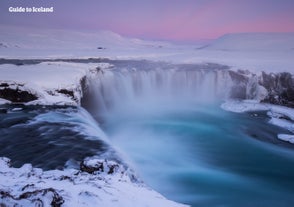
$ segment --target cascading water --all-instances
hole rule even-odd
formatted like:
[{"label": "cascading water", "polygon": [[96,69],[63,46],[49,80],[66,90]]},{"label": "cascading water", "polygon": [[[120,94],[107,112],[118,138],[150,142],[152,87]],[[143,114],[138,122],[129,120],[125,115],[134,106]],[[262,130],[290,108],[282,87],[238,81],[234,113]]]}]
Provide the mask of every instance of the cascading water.
[{"label": "cascading water", "polygon": [[[248,114],[235,114],[223,111],[219,107],[220,101],[230,96],[235,84],[227,70],[213,68],[197,69],[173,66],[169,68],[141,68],[137,67],[115,67],[109,70],[100,71],[98,77],[90,81],[92,103],[91,112],[100,122],[113,143],[117,146],[126,154],[146,183],[170,199],[196,206],[224,206],[233,207],[278,206],[289,207],[293,205],[294,181],[294,153],[288,148],[270,144],[265,140],[276,140],[276,134],[284,130],[268,124],[266,114],[262,113]],[[274,143],[281,144],[278,140]],[[245,88],[248,92],[251,88]]]},{"label": "cascading water", "polygon": [[101,115],[110,115],[116,113],[125,113],[132,114],[136,112],[143,113],[151,113],[157,110],[162,111],[172,108],[179,108],[185,105],[198,103],[205,104],[215,102],[226,98],[229,94],[232,82],[227,71],[210,69],[210,70],[189,70],[173,68],[169,69],[139,70],[135,68],[121,70],[117,69],[101,72],[97,79],[91,81],[93,92],[90,93],[94,95],[96,112]]}]

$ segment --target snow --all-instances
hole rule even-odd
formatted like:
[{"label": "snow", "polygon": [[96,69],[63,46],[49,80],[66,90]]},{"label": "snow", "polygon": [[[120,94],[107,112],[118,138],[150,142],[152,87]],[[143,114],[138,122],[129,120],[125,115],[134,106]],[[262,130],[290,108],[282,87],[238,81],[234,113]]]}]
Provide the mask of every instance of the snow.
[{"label": "snow", "polygon": [[[221,103],[221,108],[227,111],[229,111],[237,113],[241,113],[255,111],[267,111],[267,115],[271,118],[269,121],[269,123],[280,127],[286,129],[290,132],[294,133],[294,109],[292,108],[270,104],[262,103],[257,102],[259,101],[251,100],[242,100],[244,101],[236,100],[227,100],[227,101],[222,104]],[[278,136],[278,138],[285,141],[285,137],[286,136]],[[288,139],[290,140],[286,140],[292,143],[293,143],[291,138]]]},{"label": "snow", "polygon": [[19,111],[23,110],[23,108],[17,107],[15,108],[14,108],[10,111]]},{"label": "snow", "polygon": [[83,32],[67,30],[57,29],[46,29],[38,30],[40,29],[25,27],[27,28],[8,26],[1,25],[0,37],[3,47],[9,48],[32,49],[43,49],[47,50],[54,49],[52,50],[67,49],[77,49],[81,50],[88,49],[98,49],[96,48],[106,49],[110,46],[119,46],[121,47],[133,45],[139,46],[144,48],[154,46],[166,46],[170,44],[162,41],[152,41],[142,40],[134,38],[126,38],[116,33],[109,31],[103,30],[95,32]]},{"label": "snow", "polygon": [[293,132],[294,134],[294,123],[288,120],[283,119],[279,118],[271,118],[269,122],[270,123],[277,126],[287,129],[287,130]]},{"label": "snow", "polygon": [[38,58],[82,58],[97,57],[115,59],[144,59],[156,61],[165,61],[175,63],[216,63],[230,66],[233,69],[246,69],[254,72],[261,71],[280,72],[293,71],[294,47],[294,33],[241,33],[225,35],[213,41],[207,45],[191,44],[180,45],[159,41],[149,41],[124,37],[118,34],[108,31],[88,32],[81,32],[61,30],[39,30],[31,28],[19,28],[3,26],[0,25],[0,45],[6,45],[0,48],[0,58],[23,58],[27,59]]},{"label": "snow", "polygon": [[227,111],[229,111],[239,113],[247,112],[252,111],[265,111],[270,110],[269,106],[266,104],[262,104],[255,100],[241,100],[243,101],[237,100],[228,100],[221,104],[221,108]]},{"label": "snow", "polygon": [[13,168],[9,166],[10,159],[1,157],[0,160],[0,186],[1,192],[0,199],[0,203],[4,203],[9,206],[13,206],[16,204],[23,206],[34,206],[41,202],[48,207],[55,198],[55,202],[63,203],[62,206],[67,207],[99,206],[108,207],[113,207],[117,206],[122,207],[136,206],[139,207],[158,206],[175,207],[186,206],[166,199],[158,193],[153,190],[146,187],[143,183],[137,182],[133,182],[130,178],[129,172],[114,161],[109,162],[104,160],[94,160],[90,162],[94,164],[98,162],[105,164],[118,166],[112,174],[105,171],[97,171],[91,174],[80,170],[67,169],[63,171],[57,170],[43,171],[42,169],[34,168],[29,164],[25,164],[20,168]]},{"label": "snow", "polygon": [[219,38],[211,44],[206,46],[205,49],[216,50],[223,50],[227,51],[231,50],[240,51],[252,50],[257,51],[277,50],[282,51],[282,50],[286,51],[290,51],[294,49],[294,33],[241,33],[237,34],[226,34]]},{"label": "snow", "polygon": [[[82,96],[81,80],[85,77],[94,75],[97,70],[94,69],[97,67],[104,69],[111,67],[111,65],[107,63],[85,64],[61,62],[44,62],[34,65],[24,65],[18,66],[7,64],[0,65],[0,82],[9,84],[9,88],[15,89],[17,88],[22,91],[27,91],[37,96],[37,100],[29,102],[28,104],[51,105],[79,105],[79,102]],[[74,97],[58,92],[63,89],[73,92]],[[0,103],[5,103],[5,100],[0,100]]]},{"label": "snow", "polygon": [[285,141],[287,141],[293,144],[294,144],[294,135],[284,134],[278,134],[278,139]]},{"label": "snow", "polygon": [[294,121],[294,109],[283,106],[273,105],[274,104],[260,103],[259,101],[255,100],[228,100],[221,104],[221,108],[225,110],[234,112],[239,113],[254,111],[268,111],[268,115],[272,117],[277,117],[277,118],[281,117],[285,117]]},{"label": "snow", "polygon": [[11,102],[5,99],[0,98],[0,105],[4,104],[8,104],[11,103]]}]

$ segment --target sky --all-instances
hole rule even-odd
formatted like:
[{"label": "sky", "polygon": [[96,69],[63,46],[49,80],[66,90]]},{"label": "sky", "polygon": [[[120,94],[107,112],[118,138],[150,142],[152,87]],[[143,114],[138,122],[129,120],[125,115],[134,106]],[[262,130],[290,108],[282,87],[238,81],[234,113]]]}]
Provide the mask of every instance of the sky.
[{"label": "sky", "polygon": [[[88,31],[109,30],[125,36],[157,40],[186,41],[190,41],[202,39],[214,39],[227,33],[254,32],[294,32],[294,0],[0,0],[0,25],[5,25],[57,29],[66,29],[80,31]],[[54,7],[54,13],[8,13],[8,7],[34,7]]]}]

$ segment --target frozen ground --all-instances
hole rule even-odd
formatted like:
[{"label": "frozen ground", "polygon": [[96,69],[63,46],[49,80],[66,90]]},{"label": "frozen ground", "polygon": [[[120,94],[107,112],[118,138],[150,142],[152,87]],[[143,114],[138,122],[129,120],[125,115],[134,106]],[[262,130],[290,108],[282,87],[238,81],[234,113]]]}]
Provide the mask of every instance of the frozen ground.
[{"label": "frozen ground", "polygon": [[58,30],[42,30],[23,28],[19,28],[0,26],[0,58],[24,58],[28,59],[37,58],[75,58],[104,57],[114,59],[144,59],[165,61],[179,63],[199,63],[212,62],[227,65],[237,69],[247,69],[253,71],[293,71],[294,47],[294,33],[262,33],[234,34],[226,35],[205,45],[201,44],[188,44],[184,45],[172,44],[166,42],[152,41],[148,41],[131,38],[126,38],[112,32],[104,31],[93,33],[87,32],[87,33]]},{"label": "frozen ground", "polygon": [[29,164],[25,164],[20,168],[13,168],[9,166],[9,159],[1,157],[0,162],[0,205],[9,206],[56,206],[73,207],[92,206],[115,207],[143,206],[145,207],[162,206],[175,207],[186,206],[168,200],[156,192],[146,187],[143,183],[136,181],[134,175],[128,170],[113,161],[106,161],[93,158],[84,161],[80,170],[74,170],[70,169],[61,171],[60,170],[42,171],[42,169],[34,168]]}]

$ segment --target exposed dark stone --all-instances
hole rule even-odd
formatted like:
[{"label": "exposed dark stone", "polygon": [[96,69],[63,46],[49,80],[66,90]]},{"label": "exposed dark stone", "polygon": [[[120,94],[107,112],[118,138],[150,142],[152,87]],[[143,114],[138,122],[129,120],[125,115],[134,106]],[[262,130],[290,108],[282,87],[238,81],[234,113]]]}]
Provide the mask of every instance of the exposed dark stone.
[{"label": "exposed dark stone", "polygon": [[103,75],[104,71],[99,67],[96,67],[97,72],[101,72]]},{"label": "exposed dark stone", "polygon": [[80,169],[82,172],[86,172],[92,174],[97,171],[104,172],[104,167],[103,162],[97,162],[95,166],[91,166],[87,165],[86,164],[83,160],[80,165]]},{"label": "exposed dark stone", "polygon": [[14,102],[21,103],[19,102],[24,103],[32,101],[37,100],[37,96],[34,95],[26,91],[22,91],[17,88],[17,89],[6,88],[2,88],[1,90],[0,88],[0,98],[1,98]]},{"label": "exposed dark stone", "polygon": [[17,197],[12,196],[9,192],[4,191],[0,191],[0,198],[2,199],[7,198],[11,199],[15,201],[15,206],[19,206],[17,205],[17,201],[19,201],[23,199],[29,200],[37,206],[44,206],[42,199],[47,193],[51,192],[53,195],[52,200],[50,204],[53,207],[62,207],[60,206],[64,203],[64,199],[57,193],[55,189],[51,188],[46,188],[48,189],[34,190],[36,191],[26,192]]},{"label": "exposed dark stone", "polygon": [[114,173],[116,168],[119,168],[119,165],[117,164],[109,164],[108,167],[109,169],[108,174],[113,174]]},{"label": "exposed dark stone", "polygon": [[282,105],[290,107],[294,107],[294,79],[292,75],[292,74],[286,72],[274,74],[272,73],[266,74],[264,71],[262,74],[262,78],[260,82],[260,84],[264,86],[268,91],[268,96],[262,101],[265,102],[271,103],[273,104]]},{"label": "exposed dark stone", "polygon": [[75,97],[74,96],[74,92],[66,89],[61,89],[56,91],[59,93],[61,93],[71,97],[74,99]]},{"label": "exposed dark stone", "polygon": [[112,174],[118,171],[116,170],[119,169],[119,164],[115,163],[117,162],[98,161],[93,165],[94,164],[88,165],[87,165],[85,161],[82,161],[80,165],[80,169],[82,172],[86,172],[92,174],[96,172],[106,172],[108,174]]},{"label": "exposed dark stone", "polygon": [[10,85],[7,83],[0,83],[0,87],[8,87]]},{"label": "exposed dark stone", "polygon": [[0,108],[0,115],[2,113],[3,114],[7,113],[8,110],[4,108]]},{"label": "exposed dark stone", "polygon": [[33,184],[28,184],[24,186],[21,190],[23,191],[27,188],[29,187],[33,187],[35,185]]},{"label": "exposed dark stone", "polygon": [[73,181],[73,179],[71,177],[67,176],[62,176],[61,175],[60,180],[66,180]]}]

